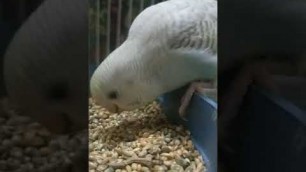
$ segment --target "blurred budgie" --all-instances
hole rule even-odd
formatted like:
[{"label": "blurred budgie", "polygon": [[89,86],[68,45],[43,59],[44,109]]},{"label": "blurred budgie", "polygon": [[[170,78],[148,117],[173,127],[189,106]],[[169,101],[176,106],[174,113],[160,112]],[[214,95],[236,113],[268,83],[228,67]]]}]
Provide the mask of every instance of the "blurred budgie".
[{"label": "blurred budgie", "polygon": [[[131,25],[127,39],[103,61],[93,74],[90,84],[91,93],[94,99],[102,106],[112,112],[118,112],[124,110],[131,110],[147,104],[163,94],[183,86],[189,83],[192,83],[183,98],[179,112],[182,118],[191,98],[194,92],[197,91],[205,94],[212,93],[216,96],[217,66],[217,1],[213,0],[170,0],[149,7],[139,14]],[[208,80],[210,86],[204,86]]]}]

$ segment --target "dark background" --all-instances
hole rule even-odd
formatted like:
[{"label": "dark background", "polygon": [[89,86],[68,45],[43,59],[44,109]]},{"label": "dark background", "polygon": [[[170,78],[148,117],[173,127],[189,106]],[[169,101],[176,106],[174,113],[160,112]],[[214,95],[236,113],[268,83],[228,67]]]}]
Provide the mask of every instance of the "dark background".
[{"label": "dark background", "polygon": [[[306,153],[306,135],[300,135],[300,131],[305,133],[306,129],[305,99],[306,75],[305,71],[306,33],[306,2],[301,0],[218,0],[218,68],[219,72],[218,83],[218,101],[219,115],[218,122],[219,138],[219,147],[218,151],[219,165],[223,165],[224,171],[250,171],[305,171]],[[257,89],[252,89],[256,84],[252,83],[249,87],[247,94],[242,99],[242,103],[233,119],[222,123],[230,114],[228,105],[241,97],[242,89],[230,90],[230,84],[241,85],[242,81],[233,80],[239,75],[240,70],[244,63],[252,64],[256,61],[263,61],[271,60],[271,66],[268,66],[268,71],[274,76],[268,80],[277,86],[278,92],[272,94],[269,90],[266,95]],[[254,74],[258,73],[261,69],[256,67],[251,70]],[[223,99],[229,91],[231,96]],[[296,138],[300,138],[300,143],[296,144]],[[259,86],[255,87],[265,89]],[[227,134],[221,133],[226,131]]]}]

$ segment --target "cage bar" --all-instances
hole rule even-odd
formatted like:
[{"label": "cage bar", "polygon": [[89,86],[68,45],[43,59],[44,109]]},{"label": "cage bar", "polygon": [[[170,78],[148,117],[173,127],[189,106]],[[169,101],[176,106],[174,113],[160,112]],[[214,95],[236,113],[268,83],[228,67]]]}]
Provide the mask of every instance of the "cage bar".
[{"label": "cage bar", "polygon": [[116,35],[116,46],[118,47],[120,45],[121,41],[121,30],[122,14],[122,0],[118,0],[118,7],[117,22],[117,27],[116,32],[117,30]]},{"label": "cage bar", "polygon": [[140,8],[139,6],[140,10],[139,8],[139,13],[143,11],[144,7],[144,0],[140,0]]},{"label": "cage bar", "polygon": [[111,29],[111,0],[108,0],[107,3],[107,27],[106,31],[107,29],[106,40],[106,57],[110,52],[110,45]]},{"label": "cage bar", "polygon": [[95,62],[97,66],[100,62],[100,0],[96,0],[96,22],[95,27],[96,25],[95,29],[96,33],[94,34],[96,35],[95,38],[95,52],[96,50],[95,57]]},{"label": "cage bar", "polygon": [[132,21],[133,7],[133,0],[129,0],[129,8],[128,21],[128,26],[131,26]]}]

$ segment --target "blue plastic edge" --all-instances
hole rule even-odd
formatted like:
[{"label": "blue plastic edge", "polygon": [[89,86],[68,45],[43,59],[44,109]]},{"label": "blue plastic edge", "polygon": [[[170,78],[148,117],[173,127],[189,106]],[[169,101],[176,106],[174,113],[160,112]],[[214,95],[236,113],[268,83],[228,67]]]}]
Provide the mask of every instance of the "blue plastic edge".
[{"label": "blue plastic edge", "polygon": [[[167,117],[169,119],[175,117],[174,123],[182,124],[189,129],[191,133],[191,137],[195,147],[198,150],[206,164],[207,172],[217,172],[217,103],[211,99],[199,94],[195,94],[192,99],[190,105],[187,109],[187,113],[186,117],[188,121],[184,121],[178,118],[177,107],[178,102],[172,103],[174,102],[166,102],[171,99],[177,102],[177,99],[172,98],[179,94],[179,91],[175,92],[168,93],[158,98],[158,100],[163,107],[161,108],[166,111],[165,113]],[[210,114],[206,114],[203,117],[211,120],[202,121],[205,123],[209,122],[208,126],[198,125],[194,125],[194,123],[202,122],[195,116],[199,112],[194,112],[199,110],[198,107],[199,107],[198,103],[201,103],[202,113],[208,113],[204,111],[208,108],[208,111],[214,112]],[[202,132],[197,132],[203,129],[205,130]],[[166,114],[169,110],[171,114]],[[207,139],[206,143],[203,139]],[[173,112],[174,108],[177,111]],[[164,107],[168,105],[171,107]],[[208,129],[214,129],[212,131]]]},{"label": "blue plastic edge", "polygon": [[[197,139],[194,135],[195,133],[192,132],[191,134],[192,140],[196,149],[198,150],[201,155],[203,159],[206,164],[207,172],[217,172],[217,143],[216,141],[215,147],[216,151],[211,150],[207,150],[205,146],[201,146],[201,145]],[[215,113],[216,114],[212,114],[214,121],[217,121],[217,103],[211,99],[205,96],[199,94],[195,94],[200,98],[206,103],[214,109]],[[207,152],[212,152],[210,151],[215,152],[215,157]],[[190,128],[190,126],[187,127]],[[218,130],[214,131],[217,132],[217,131]]]}]

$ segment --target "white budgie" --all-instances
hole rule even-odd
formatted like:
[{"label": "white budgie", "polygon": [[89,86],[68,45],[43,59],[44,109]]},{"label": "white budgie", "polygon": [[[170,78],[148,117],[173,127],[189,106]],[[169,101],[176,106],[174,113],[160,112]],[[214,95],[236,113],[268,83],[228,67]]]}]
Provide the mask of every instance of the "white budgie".
[{"label": "white budgie", "polygon": [[204,81],[213,81],[210,83],[216,83],[217,77],[217,0],[170,0],[149,7],[139,14],[131,25],[127,39],[103,61],[93,74],[90,85],[92,97],[101,105],[112,112],[116,112],[124,110],[131,110],[139,107],[152,101],[163,94],[183,86],[189,83],[193,83],[188,90],[183,99],[180,109],[180,115],[183,115],[186,108],[194,91],[199,91],[205,93],[212,91],[216,94],[216,84],[212,87],[203,88]]}]

